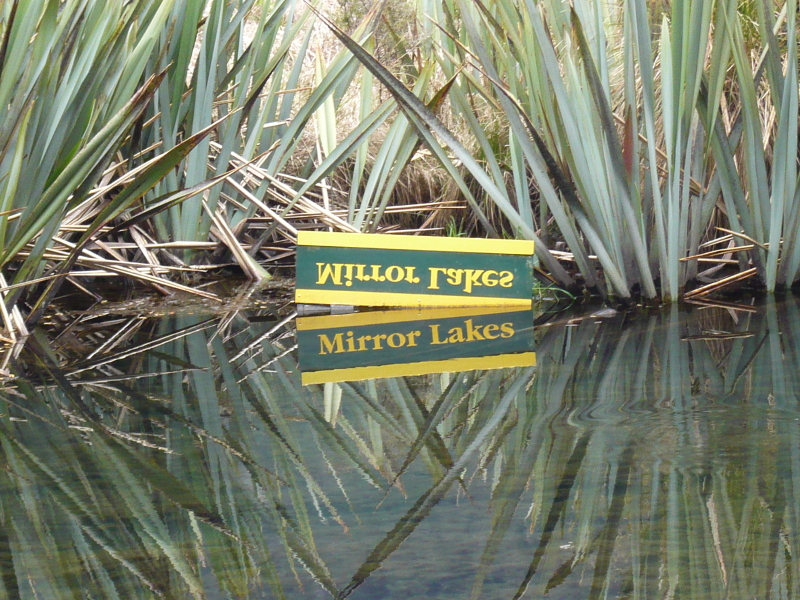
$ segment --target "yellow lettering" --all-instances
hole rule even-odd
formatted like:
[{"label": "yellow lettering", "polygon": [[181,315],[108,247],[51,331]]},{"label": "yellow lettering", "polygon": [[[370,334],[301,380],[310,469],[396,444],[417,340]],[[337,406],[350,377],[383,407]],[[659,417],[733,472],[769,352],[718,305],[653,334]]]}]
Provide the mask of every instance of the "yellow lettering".
[{"label": "yellow lettering", "polygon": [[473,286],[481,286],[479,279],[480,276],[483,272],[483,270],[479,270],[467,269],[465,272],[465,284],[464,291],[467,293],[472,293]]},{"label": "yellow lettering", "polygon": [[381,265],[371,265],[372,272],[370,276],[365,277],[365,281],[377,281],[381,282],[385,280],[384,276],[380,275]]},{"label": "yellow lettering", "polygon": [[515,332],[513,328],[513,324],[509,322],[501,324],[500,328],[502,332],[501,337],[506,339],[512,337]]},{"label": "yellow lettering", "polygon": [[316,263],[318,268],[318,280],[315,282],[320,285],[325,284],[329,277],[334,285],[341,285],[341,278],[342,264]]},{"label": "yellow lettering", "polygon": [[463,273],[463,269],[447,269],[447,282],[451,285],[455,286],[460,285]]},{"label": "yellow lettering", "polygon": [[346,341],[347,347],[347,352],[351,352],[355,351],[354,341],[353,336],[353,332],[348,330],[347,335]]},{"label": "yellow lettering", "polygon": [[385,272],[385,278],[389,281],[393,283],[399,282],[403,279],[404,275],[403,269],[398,266],[388,266]]},{"label": "yellow lettering", "polygon": [[334,336],[333,340],[331,340],[324,334],[319,334],[320,346],[320,355],[323,355],[333,353],[340,353],[344,352],[343,341],[343,333],[339,333]]},{"label": "yellow lettering", "polygon": [[508,271],[503,271],[499,273],[500,278],[499,285],[505,288],[511,287],[513,282],[514,276],[512,272]]},{"label": "yellow lettering", "polygon": [[431,345],[435,345],[446,344],[448,340],[441,340],[439,336],[439,325],[438,324],[434,325],[429,325],[431,332],[432,342],[431,340]]},{"label": "yellow lettering", "polygon": [[405,275],[405,280],[409,283],[419,283],[420,281],[419,277],[415,277],[414,274],[415,267],[405,267],[406,274]]},{"label": "yellow lettering", "polygon": [[467,341],[483,341],[485,339],[481,333],[481,326],[475,327],[473,323],[472,319],[467,319],[465,323],[467,327]]},{"label": "yellow lettering", "polygon": [[417,345],[415,339],[417,336],[421,335],[421,331],[417,330],[415,331],[410,332],[407,334],[408,344],[407,342],[408,347],[414,347]]},{"label": "yellow lettering", "polygon": [[345,279],[345,287],[352,287],[353,272],[354,268],[362,267],[363,270],[364,265],[346,264],[342,266],[344,266],[345,271],[344,275]]},{"label": "yellow lettering", "polygon": [[498,335],[491,335],[498,330],[498,325],[494,324],[484,326],[484,336],[488,339],[497,339]]},{"label": "yellow lettering", "polygon": [[381,340],[387,338],[387,334],[379,334],[372,337],[373,345],[373,349],[376,350],[380,350],[384,349],[382,345],[381,344]]},{"label": "yellow lettering", "polygon": [[498,275],[497,271],[491,270],[484,271],[481,281],[483,285],[489,287],[495,287],[498,283],[497,275]]},{"label": "yellow lettering", "polygon": [[430,283],[427,289],[439,289],[438,282],[438,277],[439,273],[443,273],[447,270],[443,268],[439,268],[429,267],[430,277]]},{"label": "yellow lettering", "polygon": [[465,341],[464,335],[462,329],[459,327],[455,327],[449,330],[449,334],[448,343],[457,343]]},{"label": "yellow lettering", "polygon": [[373,336],[367,335],[363,335],[365,336],[360,336],[357,338],[358,344],[358,351],[363,351],[367,350],[366,345],[366,341],[371,340]]},{"label": "yellow lettering", "polygon": [[396,348],[403,347],[406,343],[406,336],[401,333],[397,332],[389,335],[386,339],[387,344],[392,348]]}]

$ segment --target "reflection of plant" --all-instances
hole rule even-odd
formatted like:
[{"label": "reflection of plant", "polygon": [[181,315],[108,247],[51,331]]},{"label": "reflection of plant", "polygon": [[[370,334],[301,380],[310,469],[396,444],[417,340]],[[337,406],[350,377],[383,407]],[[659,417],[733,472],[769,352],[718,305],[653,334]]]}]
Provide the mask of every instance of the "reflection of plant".
[{"label": "reflection of plant", "polygon": [[[602,597],[612,580],[622,579],[617,595],[649,598],[665,588],[688,597],[702,597],[720,589],[737,589],[736,595],[768,597],[772,580],[787,582],[795,566],[776,544],[792,532],[780,516],[786,511],[786,487],[773,487],[779,475],[775,469],[795,469],[786,462],[769,462],[775,452],[789,457],[789,432],[776,433],[773,442],[738,447],[732,461],[729,432],[692,422],[691,406],[738,405],[750,386],[743,383],[757,373],[772,373],[766,344],[770,344],[765,326],[780,313],[769,307],[765,317],[744,312],[731,332],[705,334],[676,312],[656,316],[617,332],[614,320],[600,325],[592,318],[575,327],[551,326],[539,343],[539,368],[528,392],[514,386],[527,378],[509,380],[510,389],[489,374],[480,379],[457,377],[444,378],[440,394],[429,401],[429,416],[398,471],[399,475],[426,446],[426,436],[437,434],[445,441],[466,487],[483,470],[495,473],[490,509],[492,526],[473,585],[473,598],[481,597],[484,583],[502,554],[506,536],[529,507],[527,521],[535,542],[527,567],[518,572],[517,596],[539,597],[562,586],[578,586],[568,596]],[[456,483],[451,471],[431,471],[435,482],[376,547],[342,594],[353,592],[408,537],[441,497],[442,489]],[[770,566],[764,571],[748,568],[739,549],[751,539]],[[657,426],[646,443],[633,436],[639,416]],[[725,344],[727,351],[722,363],[708,352],[709,345]],[[466,473],[462,469],[476,439],[482,442]],[[776,380],[790,390],[789,371],[778,373]],[[503,401],[489,391],[499,384],[508,392]],[[797,319],[796,307],[786,307],[783,318]],[[686,452],[699,467],[683,468]],[[761,381],[755,389],[771,389],[773,382]],[[768,468],[759,485],[755,469]]]},{"label": "reflection of plant", "polygon": [[571,302],[576,300],[576,296],[567,290],[563,289],[552,283],[544,284],[534,277],[534,283],[532,295],[534,302],[543,303],[549,303],[567,301]]},{"label": "reflection of plant", "polygon": [[[241,312],[205,321],[195,317],[174,318],[155,324],[138,319],[109,321],[115,338],[88,318],[67,326],[52,348],[43,346],[12,366],[20,375],[1,396],[0,444],[7,467],[0,475],[3,526],[0,544],[11,561],[0,561],[1,580],[9,597],[74,597],[77,591],[97,597],[205,597],[215,585],[232,597],[247,597],[268,585],[276,597],[289,597],[306,571],[335,598],[355,591],[401,546],[419,539],[418,527],[446,496],[475,494],[481,480],[490,482],[490,525],[471,587],[475,599],[491,584],[509,587],[507,597],[564,593],[570,597],[710,597],[723,588],[731,598],[796,596],[800,539],[793,524],[798,520],[796,423],[779,415],[797,407],[792,391],[800,385],[800,355],[778,332],[800,332],[799,307],[768,305],[761,310],[737,306],[735,322],[725,310],[699,321],[674,310],[639,319],[575,320],[552,324],[539,333],[537,368],[333,384],[326,390],[300,388],[289,318],[279,313],[251,321]],[[397,492],[411,494],[405,514],[340,586],[333,578],[331,562],[342,563],[322,540],[331,536],[327,521],[343,533],[358,519],[363,496]],[[737,421],[706,416],[741,409],[758,432],[743,434]],[[75,349],[90,339],[102,340],[90,359],[75,358]],[[524,530],[530,535],[529,554],[520,554],[514,532]],[[420,468],[428,473],[428,490],[418,490]],[[493,581],[493,572],[502,566],[504,581]],[[139,327],[144,336],[125,334]]]},{"label": "reflection of plant", "polygon": [[[245,406],[219,341],[214,344],[215,322],[189,322],[175,332],[168,331],[136,347],[114,351],[114,343],[104,344],[93,363],[55,365],[50,349],[37,349],[41,381],[16,380],[18,393],[3,396],[8,408],[0,434],[9,469],[3,498],[5,514],[16,527],[3,527],[16,567],[2,576],[9,596],[30,597],[28,585],[48,591],[67,573],[64,598],[80,591],[98,597],[206,597],[210,580],[233,597],[246,598],[254,581],[270,585],[277,597],[285,597],[269,546],[263,543],[263,529],[271,527],[293,561],[301,564],[334,596],[336,587],[313,545],[305,503],[296,494],[299,485],[290,485],[289,503],[283,497],[283,487],[294,482],[297,471],[308,487],[324,497],[294,449],[291,434],[273,412],[258,424],[275,435],[277,454],[270,462],[245,413]],[[148,386],[128,387],[134,381],[116,368],[130,358],[140,360],[152,349],[155,370],[133,377],[162,378],[161,387],[170,396],[148,393]],[[217,393],[209,348],[223,352],[213,358],[222,367],[225,396]],[[37,563],[39,555],[23,548],[52,548],[52,563]],[[4,503],[18,496],[24,505],[17,509]],[[28,401],[24,408],[18,397],[21,393]],[[222,413],[230,414],[224,427]],[[327,502],[335,519],[336,510]]]}]

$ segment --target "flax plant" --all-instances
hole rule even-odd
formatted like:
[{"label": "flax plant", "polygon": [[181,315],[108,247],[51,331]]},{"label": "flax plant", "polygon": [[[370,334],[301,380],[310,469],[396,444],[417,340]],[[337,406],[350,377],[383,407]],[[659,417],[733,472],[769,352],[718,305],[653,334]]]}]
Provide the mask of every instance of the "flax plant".
[{"label": "flax plant", "polygon": [[0,169],[2,173],[0,216],[0,263],[4,268],[20,258],[20,250],[32,243],[32,248],[14,277],[17,284],[41,275],[45,267],[41,260],[67,211],[86,199],[135,122],[141,116],[162,76],[147,70],[147,62],[174,3],[138,2],[109,6],[103,3],[54,2],[44,1],[10,2],[2,4],[2,50],[0,54],[0,98],[6,108],[0,135]]},{"label": "flax plant", "polygon": [[[307,71],[316,18],[307,4],[294,0],[228,0],[177,2],[140,1],[124,4],[19,0],[0,7],[0,97],[7,109],[0,125],[0,282],[10,316],[3,319],[9,335],[26,333],[19,308],[27,310],[29,326],[40,319],[66,279],[87,291],[77,278],[123,274],[166,292],[189,289],[174,281],[175,275],[204,273],[202,265],[229,254],[250,279],[269,279],[260,250],[273,241],[293,243],[298,228],[287,221],[305,211],[304,223],[318,219],[338,230],[355,232],[359,229],[335,213],[327,200],[328,178],[389,114],[392,102],[340,145],[333,117],[360,67],[353,55],[341,48],[326,65],[318,51],[316,80],[307,86]],[[316,115],[317,132],[326,132],[322,162],[316,170],[305,147]],[[382,8],[378,2],[351,32],[357,40],[367,43]],[[304,160],[312,162],[301,180],[286,173]],[[252,220],[268,221],[265,229],[251,229]],[[119,244],[134,249],[119,251]]]},{"label": "flax plant", "polygon": [[[479,203],[495,204],[516,236],[537,240],[539,258],[564,286],[573,283],[542,242],[550,239],[551,221],[567,246],[586,286],[623,299],[636,292],[649,299],[677,300],[701,271],[695,258],[703,242],[719,237],[713,226],[720,224],[755,241],[753,248],[733,249],[745,277],[755,273],[768,291],[796,281],[800,257],[796,249],[797,213],[797,51],[795,2],[757,4],[758,35],[745,36],[737,3],[684,0],[664,5],[637,0],[613,3],[584,0],[575,3],[448,0],[440,4],[418,1],[419,14],[426,21],[435,59],[448,78],[459,71],[458,80],[448,94],[452,109],[465,122],[468,142],[480,152],[473,154],[393,76],[342,32],[336,34],[393,94],[420,136],[444,166],[455,160],[484,190]],[[489,119],[502,119],[507,132],[505,145],[492,144],[486,130]],[[730,110],[741,102],[741,111]]]},{"label": "flax plant", "polygon": [[[266,191],[275,184],[297,151],[305,130],[314,121],[322,143],[322,161],[329,159],[325,167],[315,171],[298,193],[286,186],[290,205],[324,178],[347,156],[338,150],[335,112],[359,67],[353,56],[341,49],[326,66],[318,48],[314,61],[316,74],[311,91],[302,94],[304,63],[311,57],[309,47],[313,30],[313,16],[306,4],[292,0],[258,3],[260,16],[256,22],[249,17],[254,0],[239,2],[212,1],[208,18],[202,20],[202,30],[197,31],[206,2],[192,2],[181,7],[174,19],[182,29],[163,41],[157,60],[169,68],[168,76],[151,108],[153,123],[138,142],[142,148],[161,143],[156,155],[167,150],[182,136],[198,131],[225,114],[228,118],[218,127],[217,147],[212,154],[209,140],[188,156],[182,168],[150,193],[151,203],[178,185],[189,187],[226,172],[232,160],[245,161],[259,159],[255,189],[248,190],[247,176],[238,181],[238,187],[221,184],[209,190],[205,211],[199,196],[183,202],[156,220],[158,236],[163,239],[207,240],[214,212],[221,210],[233,229],[240,228],[258,212],[259,204],[270,202]],[[366,39],[374,27],[380,4],[375,5],[352,34],[359,39]],[[191,62],[196,40],[200,41],[198,60]],[[184,77],[190,63],[194,66],[189,81]],[[242,202],[219,201],[225,197],[242,198]]]}]

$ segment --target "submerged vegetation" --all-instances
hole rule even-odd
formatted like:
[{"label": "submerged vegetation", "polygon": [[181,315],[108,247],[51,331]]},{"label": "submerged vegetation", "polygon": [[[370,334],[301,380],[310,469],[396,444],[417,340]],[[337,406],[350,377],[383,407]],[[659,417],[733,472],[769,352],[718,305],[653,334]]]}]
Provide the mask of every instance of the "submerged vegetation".
[{"label": "submerged vegetation", "polygon": [[[91,297],[98,277],[121,276],[163,291],[198,289],[187,284],[226,264],[259,281],[289,261],[298,228],[323,228],[344,231],[442,231],[450,209],[468,207],[475,220],[458,225],[478,235],[535,238],[541,267],[562,287],[595,290],[608,297],[674,300],[699,283],[714,289],[734,281],[756,280],[769,292],[794,284],[800,272],[800,190],[797,166],[798,94],[796,1],[739,3],[731,0],[613,1],[409,0],[396,8],[379,1],[337,18],[337,7],[294,0],[142,0],[111,4],[94,0],[13,0],[0,5],[0,100],[6,108],[0,121],[0,280],[6,303],[0,314],[12,338],[39,319],[65,282]],[[333,49],[331,31],[345,43]]]}]

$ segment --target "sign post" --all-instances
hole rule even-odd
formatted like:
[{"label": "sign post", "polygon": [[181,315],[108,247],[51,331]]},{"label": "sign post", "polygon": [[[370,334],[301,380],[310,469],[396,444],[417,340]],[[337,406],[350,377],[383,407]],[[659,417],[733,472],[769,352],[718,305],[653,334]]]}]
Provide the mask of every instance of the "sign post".
[{"label": "sign post", "polygon": [[507,240],[314,232],[299,232],[296,267],[296,302],[304,304],[341,304],[378,307],[401,306],[427,307],[444,306],[504,306],[531,307],[533,279],[533,241]]}]

